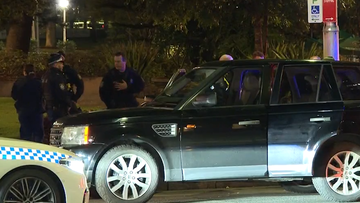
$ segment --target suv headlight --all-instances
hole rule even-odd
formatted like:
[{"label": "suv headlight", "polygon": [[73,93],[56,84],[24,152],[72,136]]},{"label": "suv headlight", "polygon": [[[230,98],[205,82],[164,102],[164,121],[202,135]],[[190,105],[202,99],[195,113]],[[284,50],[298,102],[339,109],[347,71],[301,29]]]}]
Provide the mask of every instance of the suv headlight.
[{"label": "suv headlight", "polygon": [[71,144],[81,145],[84,144],[88,144],[89,140],[89,127],[87,126],[76,126],[74,127],[65,127],[62,134],[61,139],[61,143],[62,145]]},{"label": "suv headlight", "polygon": [[72,157],[68,158],[60,159],[59,164],[64,166],[76,172],[83,174],[85,173],[84,168],[84,162],[79,158]]}]

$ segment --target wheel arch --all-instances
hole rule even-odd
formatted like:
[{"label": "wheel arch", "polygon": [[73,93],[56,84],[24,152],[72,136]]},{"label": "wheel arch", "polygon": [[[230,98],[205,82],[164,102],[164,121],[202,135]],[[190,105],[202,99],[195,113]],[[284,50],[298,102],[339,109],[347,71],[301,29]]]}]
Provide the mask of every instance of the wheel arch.
[{"label": "wheel arch", "polygon": [[20,171],[26,169],[31,169],[40,170],[48,175],[54,179],[56,184],[60,189],[61,195],[61,201],[64,202],[66,201],[66,196],[64,186],[61,181],[59,177],[52,171],[49,169],[48,168],[36,165],[26,165],[24,166],[20,166],[13,169],[9,171],[1,177],[0,182],[2,182],[5,178],[18,171]]},{"label": "wheel arch", "polygon": [[337,146],[338,144],[346,142],[358,144],[360,147],[360,136],[359,134],[349,133],[338,133],[338,134],[325,140],[321,143],[317,149],[313,160],[312,165],[313,176],[317,176],[318,175],[316,170],[314,170],[318,167],[321,162],[321,160],[325,155],[328,152],[333,148]]},{"label": "wheel arch", "polygon": [[117,140],[114,141],[104,147],[98,154],[94,163],[92,175],[91,180],[91,184],[95,186],[95,179],[96,169],[101,159],[105,154],[108,151],[116,146],[129,144],[130,145],[134,145],[142,148],[151,154],[157,163],[159,171],[159,177],[163,178],[163,180],[167,180],[169,175],[169,173],[167,173],[168,165],[167,161],[164,154],[162,152],[159,147],[150,141],[138,136],[126,136],[121,139]]}]

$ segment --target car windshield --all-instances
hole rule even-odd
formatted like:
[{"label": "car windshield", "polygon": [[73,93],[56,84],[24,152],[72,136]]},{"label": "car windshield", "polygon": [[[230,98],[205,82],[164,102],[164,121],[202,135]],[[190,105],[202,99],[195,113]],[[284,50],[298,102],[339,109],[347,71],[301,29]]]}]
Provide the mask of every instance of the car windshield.
[{"label": "car windshield", "polygon": [[172,85],[167,88],[149,104],[145,105],[147,106],[160,105],[167,104],[171,106],[175,106],[185,97],[192,91],[196,88],[207,78],[216,71],[216,68],[197,68],[185,75],[176,80]]}]

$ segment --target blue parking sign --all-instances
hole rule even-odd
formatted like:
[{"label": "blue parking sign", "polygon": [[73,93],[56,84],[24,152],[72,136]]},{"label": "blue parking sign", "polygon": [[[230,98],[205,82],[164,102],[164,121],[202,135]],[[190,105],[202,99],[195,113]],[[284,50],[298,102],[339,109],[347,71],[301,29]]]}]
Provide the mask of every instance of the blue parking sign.
[{"label": "blue parking sign", "polygon": [[312,5],[311,8],[311,14],[320,14],[320,6],[318,5]]}]

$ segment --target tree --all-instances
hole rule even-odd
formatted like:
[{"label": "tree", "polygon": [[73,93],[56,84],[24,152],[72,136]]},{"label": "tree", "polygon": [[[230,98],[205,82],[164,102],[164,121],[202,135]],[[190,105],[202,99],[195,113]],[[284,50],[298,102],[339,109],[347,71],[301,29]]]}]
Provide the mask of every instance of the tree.
[{"label": "tree", "polygon": [[246,21],[242,16],[243,10],[238,6],[234,0],[216,1],[185,0],[179,1],[137,1],[91,0],[88,5],[92,9],[91,16],[112,21],[112,27],[119,31],[115,34],[116,36],[123,35],[128,31],[129,35],[126,35],[127,38],[141,38],[150,41],[165,44],[168,46],[182,46],[186,48],[194,65],[198,65],[203,59],[208,60],[213,60],[217,50],[217,45],[222,44],[228,33],[243,31],[244,26],[248,26],[249,17]]},{"label": "tree", "polygon": [[360,36],[360,14],[359,16],[360,8],[360,4],[355,0],[340,0],[338,4],[339,8],[339,15],[338,17],[340,29],[344,29],[348,32],[353,34],[357,36]]},{"label": "tree", "polygon": [[[204,60],[214,59],[220,54],[226,52],[235,56],[247,57],[254,49],[267,53],[268,40],[288,41],[287,38],[294,41],[304,41],[310,37],[310,25],[307,21],[307,2],[294,0],[222,0],[218,1],[186,0],[171,1],[139,0],[126,0],[122,1],[110,0],[90,0],[88,7],[92,8],[91,16],[101,19],[112,21],[114,30],[118,31],[115,36],[122,36],[126,39],[135,38],[146,39],[161,46],[176,46],[185,48],[194,65]],[[355,23],[359,18],[354,5],[355,0],[339,0],[339,6],[348,9],[340,8],[340,18],[353,20],[353,25],[343,24],[347,29],[358,30],[359,24]],[[346,12],[351,10],[353,14]]]},{"label": "tree", "polygon": [[0,0],[0,24],[4,25],[8,28],[8,32],[6,42],[6,50],[20,50],[26,53],[29,51],[30,42],[31,34],[31,29],[33,17],[37,12],[40,9],[45,5],[46,0],[40,0],[36,1],[28,0]]},{"label": "tree", "polygon": [[56,47],[56,24],[57,24],[59,19],[58,19],[55,5],[55,1],[52,0],[52,6],[50,6],[46,8],[44,8],[41,14],[41,19],[43,23],[46,27],[46,38],[45,47],[51,48]]}]

